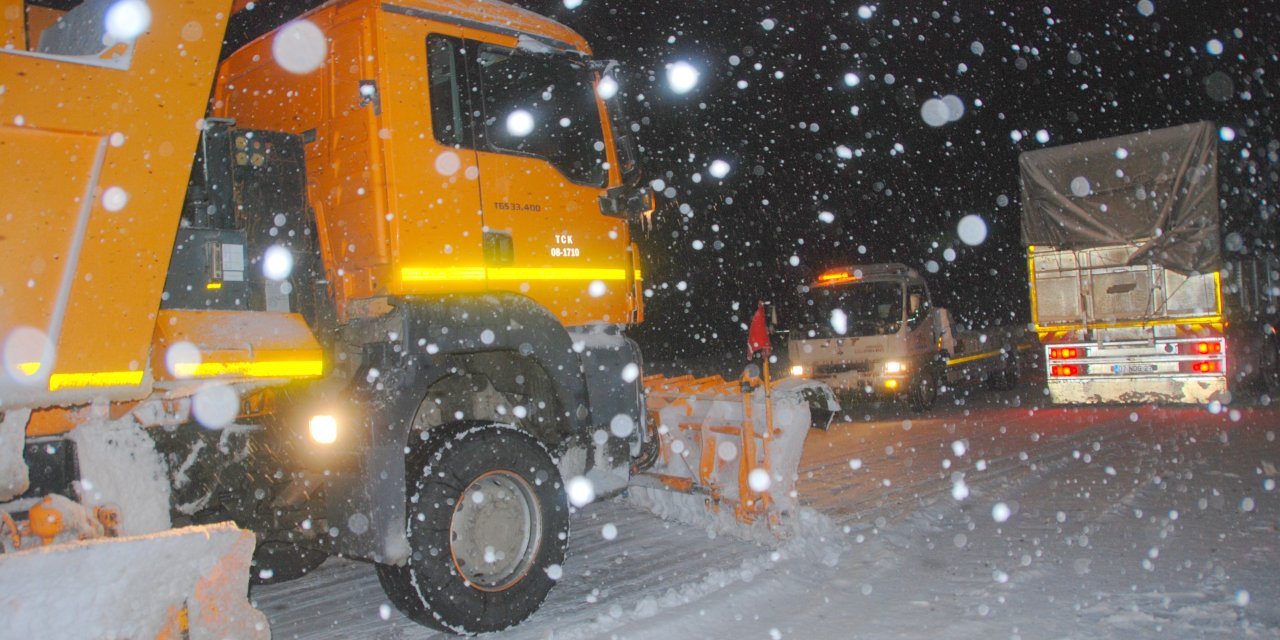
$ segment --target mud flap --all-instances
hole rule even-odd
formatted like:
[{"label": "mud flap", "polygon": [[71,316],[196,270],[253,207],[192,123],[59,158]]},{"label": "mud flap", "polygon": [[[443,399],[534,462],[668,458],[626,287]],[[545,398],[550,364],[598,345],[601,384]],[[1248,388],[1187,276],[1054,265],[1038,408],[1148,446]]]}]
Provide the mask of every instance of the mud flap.
[{"label": "mud flap", "polygon": [[227,523],[190,527],[139,536],[97,539],[0,554],[0,614],[13,637],[42,637],[189,638],[193,640],[222,638],[269,639],[268,621],[247,599],[249,569],[255,543],[255,534]]}]

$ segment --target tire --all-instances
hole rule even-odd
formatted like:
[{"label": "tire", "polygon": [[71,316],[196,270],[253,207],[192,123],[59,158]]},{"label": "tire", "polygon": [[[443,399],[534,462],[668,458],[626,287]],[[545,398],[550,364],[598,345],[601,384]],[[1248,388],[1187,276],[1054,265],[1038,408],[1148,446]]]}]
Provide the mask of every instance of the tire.
[{"label": "tire", "polygon": [[1003,355],[1004,361],[1004,365],[1000,371],[996,374],[996,389],[1008,391],[1016,388],[1020,378],[1020,369],[1018,355],[1016,351]]},{"label": "tire", "polygon": [[250,582],[255,585],[272,584],[300,578],[320,566],[329,556],[323,551],[280,541],[262,541],[256,546],[251,563]]},{"label": "tire", "polygon": [[938,394],[938,386],[937,375],[934,369],[930,367],[923,370],[913,380],[908,399],[912,409],[917,412],[930,410],[934,405]]},{"label": "tire", "polygon": [[468,635],[502,630],[525,620],[540,606],[555,583],[549,572],[564,561],[569,530],[567,497],[554,459],[540,441],[511,425],[482,422],[460,422],[434,428],[424,450],[410,458],[406,533],[413,554],[405,566],[377,565],[377,571],[383,590],[402,613],[417,622],[439,630]]},{"label": "tire", "polygon": [[1265,335],[1263,340],[1259,344],[1260,353],[1257,360],[1259,369],[1257,373],[1257,389],[1263,393],[1273,397],[1280,394],[1280,339],[1275,334]]}]

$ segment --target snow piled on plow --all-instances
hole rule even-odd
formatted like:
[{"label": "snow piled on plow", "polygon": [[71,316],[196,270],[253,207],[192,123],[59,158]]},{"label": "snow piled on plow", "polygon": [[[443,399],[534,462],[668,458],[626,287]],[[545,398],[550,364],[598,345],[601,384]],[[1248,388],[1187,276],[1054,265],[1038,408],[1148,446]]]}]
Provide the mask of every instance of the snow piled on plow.
[{"label": "snow piled on plow", "polygon": [[[250,605],[246,597],[249,566],[255,543],[254,534],[225,523],[122,538],[103,538],[0,554],[0,619],[4,620],[6,637],[51,638],[128,638],[187,637],[193,640],[223,638],[250,640],[270,638],[266,617]],[[187,629],[184,635],[179,613],[186,608]]]},{"label": "snow piled on plow", "polygon": [[[738,382],[711,383],[660,380],[649,385],[649,401],[658,418],[658,460],[647,472],[634,477],[627,493],[633,503],[662,517],[705,528],[710,535],[726,534],[770,545],[794,536],[805,526],[806,518],[801,517],[795,484],[803,446],[812,424],[811,402],[818,402],[825,411],[839,410],[829,389],[820,383],[791,378],[774,385],[767,399],[763,387],[742,394]],[[750,453],[740,430],[746,424],[753,435]],[[672,487],[686,482],[693,488],[688,493]],[[743,486],[743,463],[752,479]],[[766,400],[771,404],[773,423],[769,423]],[[820,517],[817,513],[809,513],[808,522]]]},{"label": "snow piled on plow", "polygon": [[165,465],[150,436],[130,417],[108,423],[101,421],[91,422],[78,427],[67,436],[75,442],[80,479],[76,481],[79,496],[86,507],[109,506],[120,512],[120,532],[125,535],[138,535],[162,531],[171,527],[169,511],[170,489]]}]

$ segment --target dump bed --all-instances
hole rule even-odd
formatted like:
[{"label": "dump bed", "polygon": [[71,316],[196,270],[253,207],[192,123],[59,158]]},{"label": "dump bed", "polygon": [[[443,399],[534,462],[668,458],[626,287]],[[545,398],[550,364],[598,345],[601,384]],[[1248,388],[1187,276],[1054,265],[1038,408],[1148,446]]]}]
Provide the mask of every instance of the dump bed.
[{"label": "dump bed", "polygon": [[[90,0],[63,14],[35,7],[26,34],[6,20],[0,57],[0,152],[7,166],[0,174],[0,219],[0,332],[3,366],[0,370],[0,404],[12,408],[70,404],[96,398],[132,401],[151,392],[147,366],[156,318],[199,130],[215,68],[230,2],[214,3],[150,3],[150,28],[107,27],[108,1]],[[23,16],[21,3],[3,2],[6,17]],[[37,17],[49,28],[35,32]]]}]

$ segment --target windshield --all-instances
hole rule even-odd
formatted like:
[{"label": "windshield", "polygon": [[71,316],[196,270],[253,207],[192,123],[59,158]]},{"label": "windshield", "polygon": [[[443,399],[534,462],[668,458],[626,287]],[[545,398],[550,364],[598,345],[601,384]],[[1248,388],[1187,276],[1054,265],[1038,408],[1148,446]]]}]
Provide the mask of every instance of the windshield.
[{"label": "windshield", "polygon": [[892,334],[897,332],[903,319],[903,303],[902,284],[895,282],[860,282],[836,287],[813,287],[805,294],[804,333],[815,337],[863,336]]}]

